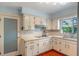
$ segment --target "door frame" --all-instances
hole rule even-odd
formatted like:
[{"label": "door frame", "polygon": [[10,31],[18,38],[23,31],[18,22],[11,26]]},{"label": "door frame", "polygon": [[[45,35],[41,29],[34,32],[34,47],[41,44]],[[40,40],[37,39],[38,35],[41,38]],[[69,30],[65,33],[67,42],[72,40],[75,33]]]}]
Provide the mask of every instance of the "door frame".
[{"label": "door frame", "polygon": [[[1,42],[2,42],[2,46],[1,46],[1,53],[2,53],[1,55],[15,56],[14,55],[18,55],[19,52],[18,52],[18,37],[17,37],[17,51],[11,52],[10,53],[4,54],[4,18],[12,18],[12,19],[16,19],[17,20],[17,32],[19,32],[20,29],[19,28],[20,19],[19,16],[14,16],[14,15],[13,16],[11,15],[11,16],[8,15],[8,16],[7,15],[2,15],[2,16],[0,15],[2,20],[2,23],[3,25],[2,26],[3,31],[2,31],[2,41]],[[18,34],[18,33],[17,34]],[[18,35],[17,36],[18,36]]]}]

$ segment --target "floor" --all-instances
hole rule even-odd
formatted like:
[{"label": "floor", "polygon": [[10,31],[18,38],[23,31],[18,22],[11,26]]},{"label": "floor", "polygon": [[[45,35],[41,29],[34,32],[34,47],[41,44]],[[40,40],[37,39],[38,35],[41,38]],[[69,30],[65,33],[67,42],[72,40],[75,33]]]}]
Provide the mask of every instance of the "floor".
[{"label": "floor", "polygon": [[37,55],[40,56],[65,56],[65,55],[58,52],[54,50],[49,50],[51,51],[48,51],[44,53]]}]

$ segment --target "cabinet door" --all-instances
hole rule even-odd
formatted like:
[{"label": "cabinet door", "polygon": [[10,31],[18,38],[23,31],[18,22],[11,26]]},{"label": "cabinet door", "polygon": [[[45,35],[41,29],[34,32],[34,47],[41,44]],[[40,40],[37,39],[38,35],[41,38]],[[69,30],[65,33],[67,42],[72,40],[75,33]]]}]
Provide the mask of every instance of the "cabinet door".
[{"label": "cabinet door", "polygon": [[41,24],[45,26],[46,26],[46,18],[45,17],[41,17]]},{"label": "cabinet door", "polygon": [[49,43],[50,47],[49,49],[51,49],[49,50],[53,49],[53,40],[54,39],[50,38],[50,45]]},{"label": "cabinet door", "polygon": [[72,44],[72,40],[71,42],[67,41],[66,40],[66,44],[65,48],[66,46],[65,54],[71,56],[76,56],[77,54],[77,45],[73,43]]},{"label": "cabinet door", "polygon": [[37,25],[41,25],[41,17],[35,17],[35,24]]},{"label": "cabinet door", "polygon": [[45,53],[46,51],[50,50],[50,39],[48,37],[44,42],[44,49]]},{"label": "cabinet door", "polygon": [[61,39],[59,39],[59,52],[63,53],[64,55],[65,49],[65,40]]},{"label": "cabinet door", "polygon": [[51,30],[51,20],[49,19],[46,20],[47,26],[46,24],[47,28],[46,26],[47,30]]},{"label": "cabinet door", "polygon": [[34,25],[35,27],[34,20],[34,16],[30,16],[30,29],[33,30],[34,30]]},{"label": "cabinet door", "polygon": [[52,26],[53,24],[52,29],[54,30],[58,30],[58,25],[59,27],[58,22],[58,20],[52,20]]},{"label": "cabinet door", "polygon": [[54,49],[59,52],[62,52],[63,48],[64,44],[65,46],[63,39],[61,38],[54,38],[53,41],[53,49]]},{"label": "cabinet door", "polygon": [[43,40],[39,40],[39,53],[45,52],[44,51],[44,41]]},{"label": "cabinet door", "polygon": [[34,41],[34,44],[33,55],[38,55],[39,53],[39,42],[38,41]]},{"label": "cabinet door", "polygon": [[29,25],[30,21],[29,20],[29,16],[27,15],[26,14],[23,18],[23,22],[24,30],[28,30],[29,29]]},{"label": "cabinet door", "polygon": [[27,48],[25,48],[25,55],[28,56],[32,56],[33,54],[34,45],[27,45]]},{"label": "cabinet door", "polygon": [[59,47],[58,40],[57,38],[53,38],[53,49],[56,49],[54,50],[59,51]]}]

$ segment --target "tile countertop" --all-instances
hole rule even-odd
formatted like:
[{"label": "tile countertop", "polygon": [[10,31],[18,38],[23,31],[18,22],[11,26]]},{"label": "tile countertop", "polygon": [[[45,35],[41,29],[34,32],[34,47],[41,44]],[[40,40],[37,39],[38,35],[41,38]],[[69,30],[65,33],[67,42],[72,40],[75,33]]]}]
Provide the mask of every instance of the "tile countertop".
[{"label": "tile countertop", "polygon": [[31,34],[29,35],[24,34],[19,37],[25,40],[25,41],[29,41],[38,40],[46,38],[61,38],[65,40],[76,41],[77,43],[77,39],[75,38],[69,38],[58,35],[52,35],[45,37],[37,37]]},{"label": "tile countertop", "polygon": [[63,36],[59,36],[57,35],[44,37],[31,35],[21,35],[20,39],[21,38],[24,39],[26,41],[30,41],[43,39],[47,38],[51,38],[55,37],[59,38],[63,38]]}]

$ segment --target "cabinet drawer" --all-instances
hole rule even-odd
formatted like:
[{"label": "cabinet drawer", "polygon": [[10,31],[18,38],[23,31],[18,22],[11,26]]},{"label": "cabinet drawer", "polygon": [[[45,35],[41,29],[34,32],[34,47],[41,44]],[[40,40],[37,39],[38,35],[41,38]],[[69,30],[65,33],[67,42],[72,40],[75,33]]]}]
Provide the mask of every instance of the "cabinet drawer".
[{"label": "cabinet drawer", "polygon": [[34,41],[27,41],[29,42],[25,42],[25,45],[34,44]]}]

